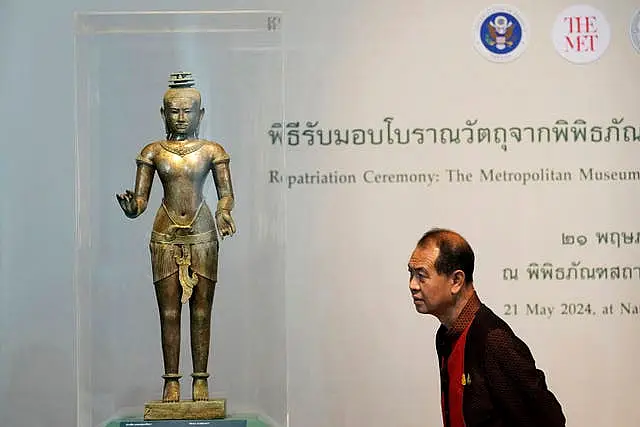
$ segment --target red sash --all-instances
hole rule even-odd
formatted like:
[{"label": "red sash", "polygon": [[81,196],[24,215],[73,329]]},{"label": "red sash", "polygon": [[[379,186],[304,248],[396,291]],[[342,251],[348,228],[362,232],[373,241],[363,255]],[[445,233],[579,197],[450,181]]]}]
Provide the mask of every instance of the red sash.
[{"label": "red sash", "polygon": [[[447,369],[449,380],[448,396],[442,395],[443,422],[446,427],[465,427],[463,412],[463,394],[465,384],[470,380],[468,376],[465,376],[464,369],[464,352],[467,333],[469,329],[470,324],[458,338],[447,361]],[[448,398],[449,420],[446,420],[445,407],[445,398]]]}]

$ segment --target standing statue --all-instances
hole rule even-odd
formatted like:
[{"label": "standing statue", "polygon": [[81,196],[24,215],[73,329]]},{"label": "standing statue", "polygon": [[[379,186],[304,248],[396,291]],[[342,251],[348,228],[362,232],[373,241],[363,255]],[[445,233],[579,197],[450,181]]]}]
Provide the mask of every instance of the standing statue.
[{"label": "standing statue", "polygon": [[[234,206],[234,197],[229,165],[229,157],[221,145],[198,138],[199,125],[204,112],[199,91],[195,89],[191,73],[171,73],[168,89],[164,95],[161,113],[166,129],[166,140],[149,143],[143,148],[136,160],[137,168],[134,190],[115,195],[127,218],[136,218],[146,210],[156,170],[163,186],[164,196],[155,217],[149,245],[153,277],[160,317],[164,372],[163,402],[176,402],[180,400],[179,368],[181,319],[182,304],[189,302],[191,350],[193,370],[192,377],[192,397],[194,401],[208,400],[208,368],[211,314],[218,267],[218,241],[216,227],[222,238],[233,235],[236,229],[231,213]],[[213,176],[218,200],[214,218],[203,196],[203,187],[210,171]]]}]

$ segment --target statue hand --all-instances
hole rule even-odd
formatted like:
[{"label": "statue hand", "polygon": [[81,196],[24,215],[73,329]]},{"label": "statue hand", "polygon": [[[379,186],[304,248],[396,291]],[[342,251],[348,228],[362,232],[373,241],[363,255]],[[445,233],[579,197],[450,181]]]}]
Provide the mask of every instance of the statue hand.
[{"label": "statue hand", "polygon": [[125,194],[116,194],[116,197],[122,209],[127,217],[133,218],[137,215],[138,211],[138,207],[136,199],[134,194],[130,190],[126,190]]},{"label": "statue hand", "polygon": [[216,223],[218,230],[223,238],[228,236],[232,236],[236,231],[235,223],[229,211],[225,210],[220,210],[216,212]]}]

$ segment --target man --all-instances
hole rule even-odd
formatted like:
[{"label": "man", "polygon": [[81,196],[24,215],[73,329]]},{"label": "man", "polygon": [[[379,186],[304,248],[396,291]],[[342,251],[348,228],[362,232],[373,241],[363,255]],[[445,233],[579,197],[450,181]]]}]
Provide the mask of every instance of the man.
[{"label": "man", "polygon": [[473,276],[475,257],[472,249],[466,240],[454,231],[442,229],[432,229],[422,236],[411,256],[408,267],[410,275],[410,289],[417,312],[435,316],[442,323],[436,334],[436,347],[439,360],[441,378],[442,414],[445,427],[552,427],[565,426],[565,417],[559,403],[547,387],[544,373],[536,368],[535,362],[527,345],[517,337],[508,325],[481,302],[474,288]]}]

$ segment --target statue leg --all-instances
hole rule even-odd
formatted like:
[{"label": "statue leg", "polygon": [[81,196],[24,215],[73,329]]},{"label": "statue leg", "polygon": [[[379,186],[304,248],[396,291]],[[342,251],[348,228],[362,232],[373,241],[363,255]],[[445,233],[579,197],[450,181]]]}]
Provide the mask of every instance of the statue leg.
[{"label": "statue leg", "polygon": [[180,400],[179,366],[180,346],[181,296],[182,290],[179,283],[177,273],[155,283],[155,287],[160,316],[161,328],[161,336],[164,366],[164,376],[163,401],[168,402],[175,402]]},{"label": "statue leg", "polygon": [[198,283],[193,289],[193,293],[189,302],[190,306],[190,323],[191,349],[193,369],[193,375],[192,394],[193,400],[208,400],[209,396],[208,391],[208,380],[209,375],[207,371],[209,352],[210,347],[211,319],[213,300],[216,283],[199,275]]}]

